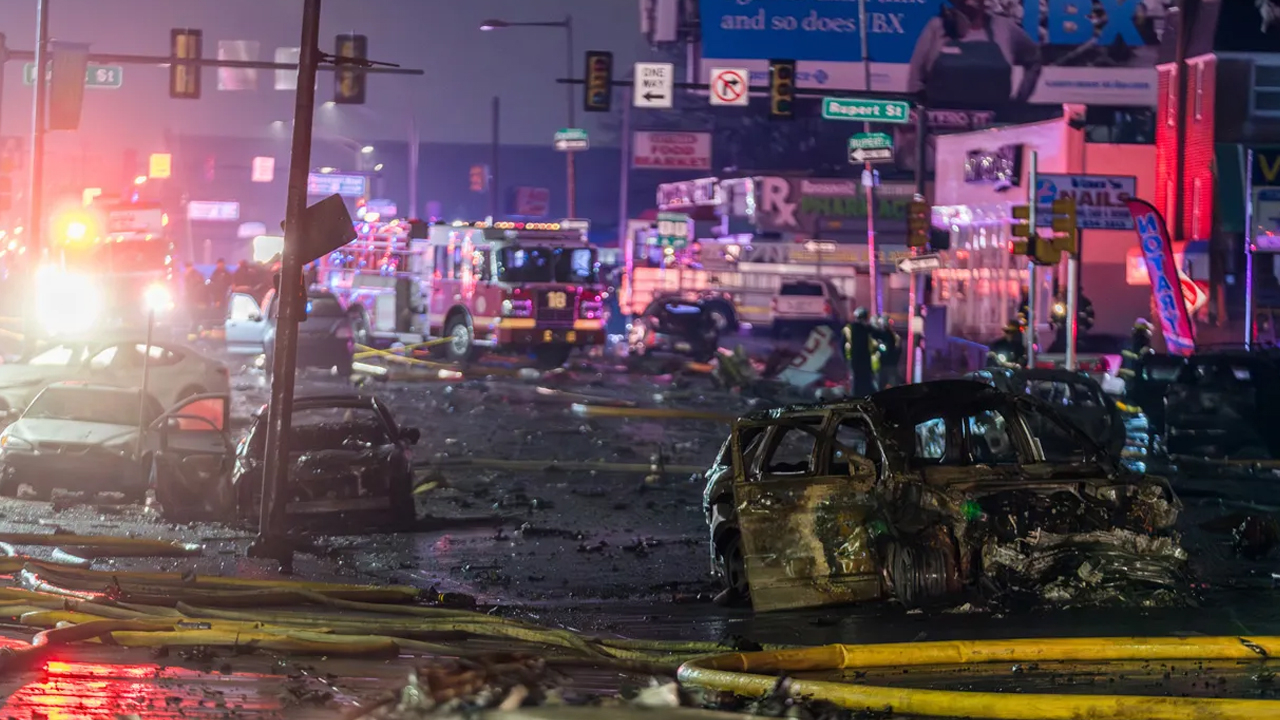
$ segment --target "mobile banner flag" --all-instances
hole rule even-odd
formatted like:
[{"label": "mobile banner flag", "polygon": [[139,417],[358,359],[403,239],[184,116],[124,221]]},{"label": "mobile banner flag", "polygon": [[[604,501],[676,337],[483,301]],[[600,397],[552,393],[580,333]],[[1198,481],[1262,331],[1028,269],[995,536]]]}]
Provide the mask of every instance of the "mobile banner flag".
[{"label": "mobile banner flag", "polygon": [[1135,228],[1146,263],[1156,307],[1168,353],[1187,357],[1195,351],[1195,340],[1190,318],[1186,305],[1171,241],[1164,219],[1155,207],[1143,200],[1128,198],[1125,202],[1133,218]]}]

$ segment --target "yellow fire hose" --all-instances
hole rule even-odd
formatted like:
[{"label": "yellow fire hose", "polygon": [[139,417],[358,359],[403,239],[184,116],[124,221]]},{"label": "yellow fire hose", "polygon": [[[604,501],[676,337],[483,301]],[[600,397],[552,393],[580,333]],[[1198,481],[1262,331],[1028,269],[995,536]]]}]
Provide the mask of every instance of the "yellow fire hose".
[{"label": "yellow fire hose", "polygon": [[731,423],[736,420],[737,416],[720,412],[667,408],[633,408],[580,404],[572,404],[572,410],[575,415],[586,418],[599,417],[648,418],[703,420]]},{"label": "yellow fire hose", "polygon": [[28,533],[0,533],[0,542],[16,546],[26,545],[31,546],[56,547],[71,555],[82,557],[171,557],[199,555],[203,547],[198,544],[123,537],[82,535],[59,533],[34,534]]},{"label": "yellow fire hose", "polygon": [[[1233,637],[1154,638],[1081,638],[966,641],[869,645],[834,645],[806,649],[726,654],[693,660],[682,665],[677,676],[685,684],[748,696],[763,696],[775,690],[780,675],[802,672],[995,663],[1203,660],[1262,661],[1280,652],[1280,637],[1237,638]],[[994,720],[1257,720],[1280,716],[1280,701],[1208,698],[973,692],[880,687],[820,680],[792,679],[786,689],[791,696],[828,701],[848,709],[881,711],[891,709],[894,713],[911,716],[984,718]]]},{"label": "yellow fire hose", "polygon": [[354,355],[354,359],[358,360],[376,356],[391,355],[401,357],[405,357],[400,353],[406,353],[416,349],[433,347],[451,342],[453,338],[438,338],[433,340],[402,346],[404,347],[387,350],[378,349],[362,345],[357,345],[358,352]]}]

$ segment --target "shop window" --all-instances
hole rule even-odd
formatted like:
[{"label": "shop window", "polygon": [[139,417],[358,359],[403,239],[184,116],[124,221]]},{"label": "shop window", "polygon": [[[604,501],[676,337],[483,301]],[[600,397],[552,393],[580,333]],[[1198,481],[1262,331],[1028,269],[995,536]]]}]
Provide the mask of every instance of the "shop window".
[{"label": "shop window", "polygon": [[1169,127],[1174,127],[1176,123],[1178,96],[1177,92],[1179,79],[1176,68],[1169,71],[1169,78],[1168,91],[1165,97],[1165,124]]},{"label": "shop window", "polygon": [[1251,98],[1253,114],[1269,116],[1280,116],[1280,65],[1264,64],[1255,62],[1253,69],[1253,89]]}]

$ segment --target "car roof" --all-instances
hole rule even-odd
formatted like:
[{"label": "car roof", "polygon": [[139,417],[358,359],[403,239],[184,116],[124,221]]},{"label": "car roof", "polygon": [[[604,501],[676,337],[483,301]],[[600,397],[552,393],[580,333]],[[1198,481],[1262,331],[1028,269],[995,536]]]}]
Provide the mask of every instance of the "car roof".
[{"label": "car roof", "polygon": [[[373,408],[379,403],[376,396],[353,393],[312,394],[299,396],[295,396],[293,403],[293,409],[307,409],[327,407],[356,408]],[[264,404],[254,415],[260,415],[267,410],[268,405]]]}]

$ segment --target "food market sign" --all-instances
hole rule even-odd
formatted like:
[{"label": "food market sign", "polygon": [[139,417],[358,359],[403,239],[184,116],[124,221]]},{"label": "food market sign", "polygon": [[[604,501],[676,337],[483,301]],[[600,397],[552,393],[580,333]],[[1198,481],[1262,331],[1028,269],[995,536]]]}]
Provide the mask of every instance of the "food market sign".
[{"label": "food market sign", "polygon": [[633,134],[632,167],[638,169],[706,170],[711,170],[711,134],[702,132],[664,132],[640,131]]},{"label": "food market sign", "polygon": [[1037,226],[1049,228],[1052,224],[1052,202],[1057,199],[1070,198],[1076,201],[1077,217],[1077,226],[1082,229],[1133,230],[1133,218],[1126,201],[1136,195],[1136,178],[1131,176],[1074,175],[1057,174],[1038,174],[1036,184]]}]

